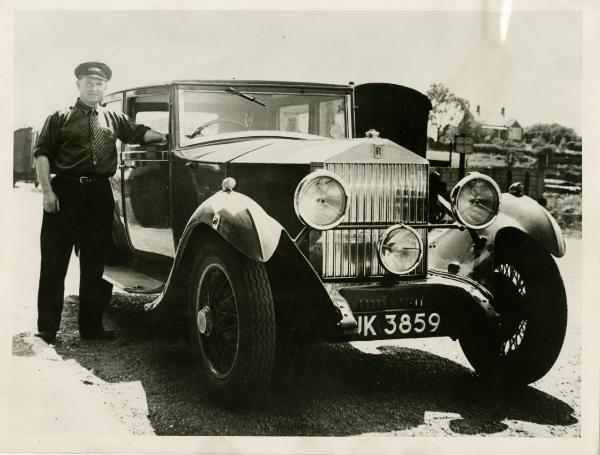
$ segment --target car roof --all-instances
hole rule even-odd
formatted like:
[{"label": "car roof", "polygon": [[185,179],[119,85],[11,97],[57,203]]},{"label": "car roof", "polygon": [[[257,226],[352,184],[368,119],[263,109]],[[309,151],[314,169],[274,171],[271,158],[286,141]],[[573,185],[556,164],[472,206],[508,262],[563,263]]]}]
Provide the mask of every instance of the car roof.
[{"label": "car roof", "polygon": [[246,80],[229,79],[221,80],[206,80],[194,79],[186,80],[182,79],[180,80],[173,80],[165,82],[149,84],[138,86],[119,89],[111,93],[111,95],[119,92],[172,85],[195,85],[233,86],[281,87],[309,88],[324,89],[349,90],[353,88],[353,84],[337,84],[309,82],[287,81]]}]

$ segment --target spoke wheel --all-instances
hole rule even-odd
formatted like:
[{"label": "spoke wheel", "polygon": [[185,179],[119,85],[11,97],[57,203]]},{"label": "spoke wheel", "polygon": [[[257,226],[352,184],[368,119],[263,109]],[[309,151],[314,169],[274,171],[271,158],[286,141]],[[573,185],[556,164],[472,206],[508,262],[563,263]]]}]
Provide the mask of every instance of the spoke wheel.
[{"label": "spoke wheel", "polygon": [[217,264],[211,264],[202,275],[196,296],[196,324],[199,334],[200,346],[212,372],[216,377],[223,378],[227,377],[231,372],[237,358],[239,335],[239,318],[234,293],[228,277],[222,267]]},{"label": "spoke wheel", "polygon": [[267,274],[263,265],[242,255],[223,240],[217,238],[201,246],[197,253],[190,283],[188,301],[188,314],[190,339],[197,362],[200,380],[205,391],[215,400],[225,405],[237,407],[257,404],[264,398],[270,383],[275,353],[276,327],[272,295]]},{"label": "spoke wheel", "polygon": [[517,349],[523,342],[527,331],[528,315],[527,288],[523,278],[514,265],[510,264],[501,264],[495,268],[494,279],[494,287],[495,291],[494,306],[497,312],[501,315],[502,329],[500,336],[499,348],[500,350],[499,355],[504,356]]},{"label": "spoke wheel", "polygon": [[563,283],[555,263],[551,256],[534,243],[522,238],[496,245],[493,294],[493,307],[500,316],[501,328],[493,331],[480,328],[474,328],[460,338],[461,346],[467,358],[478,374],[499,384],[525,385],[540,379],[551,369],[561,350],[566,330],[567,316],[567,301]]}]

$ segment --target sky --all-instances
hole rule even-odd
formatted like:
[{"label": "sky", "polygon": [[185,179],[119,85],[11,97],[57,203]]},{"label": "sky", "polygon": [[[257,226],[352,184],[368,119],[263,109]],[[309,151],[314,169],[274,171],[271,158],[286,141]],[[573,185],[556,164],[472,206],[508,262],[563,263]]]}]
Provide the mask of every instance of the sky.
[{"label": "sky", "polygon": [[524,127],[536,123],[557,123],[573,128],[581,135],[582,46],[580,13],[575,11],[513,11],[509,18],[506,41],[501,38],[499,13],[486,12],[334,11],[273,12],[249,11],[17,11],[15,15],[15,128],[26,126],[40,127],[47,115],[56,109],[73,104],[77,96],[73,68],[83,61],[98,60],[107,63],[114,72],[107,91],[176,79],[251,79],[341,83],[388,82],[402,84],[424,92],[433,82],[443,82],[457,95],[469,101],[473,111],[480,104],[483,116],[492,116],[505,106],[507,117],[516,118]]}]

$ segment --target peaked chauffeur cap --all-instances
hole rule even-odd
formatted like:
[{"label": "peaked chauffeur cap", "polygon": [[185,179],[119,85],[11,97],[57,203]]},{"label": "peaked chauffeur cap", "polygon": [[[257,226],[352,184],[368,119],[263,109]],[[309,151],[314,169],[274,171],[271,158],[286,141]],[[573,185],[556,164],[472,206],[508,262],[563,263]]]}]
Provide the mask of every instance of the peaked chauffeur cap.
[{"label": "peaked chauffeur cap", "polygon": [[74,72],[76,77],[79,78],[86,76],[96,77],[105,81],[109,81],[112,75],[112,71],[106,64],[99,62],[86,62],[80,64],[75,68]]}]

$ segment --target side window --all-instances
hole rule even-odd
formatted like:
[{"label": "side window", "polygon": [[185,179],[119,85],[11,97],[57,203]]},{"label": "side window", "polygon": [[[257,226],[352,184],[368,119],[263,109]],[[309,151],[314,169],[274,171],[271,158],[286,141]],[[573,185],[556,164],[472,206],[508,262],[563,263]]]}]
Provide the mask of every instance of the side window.
[{"label": "side window", "polygon": [[128,114],[132,120],[136,123],[145,125],[156,131],[165,134],[169,132],[169,100],[168,93],[166,90],[160,93],[144,94],[138,96],[132,97],[128,99]]},{"label": "side window", "polygon": [[168,134],[168,111],[141,111],[136,113],[135,120],[134,118],[135,123],[142,124],[148,126],[152,129],[163,134]]},{"label": "side window", "polygon": [[105,103],[105,106],[109,109],[118,113],[122,113],[123,111],[123,104],[121,99],[115,99],[117,100],[112,100]]}]

